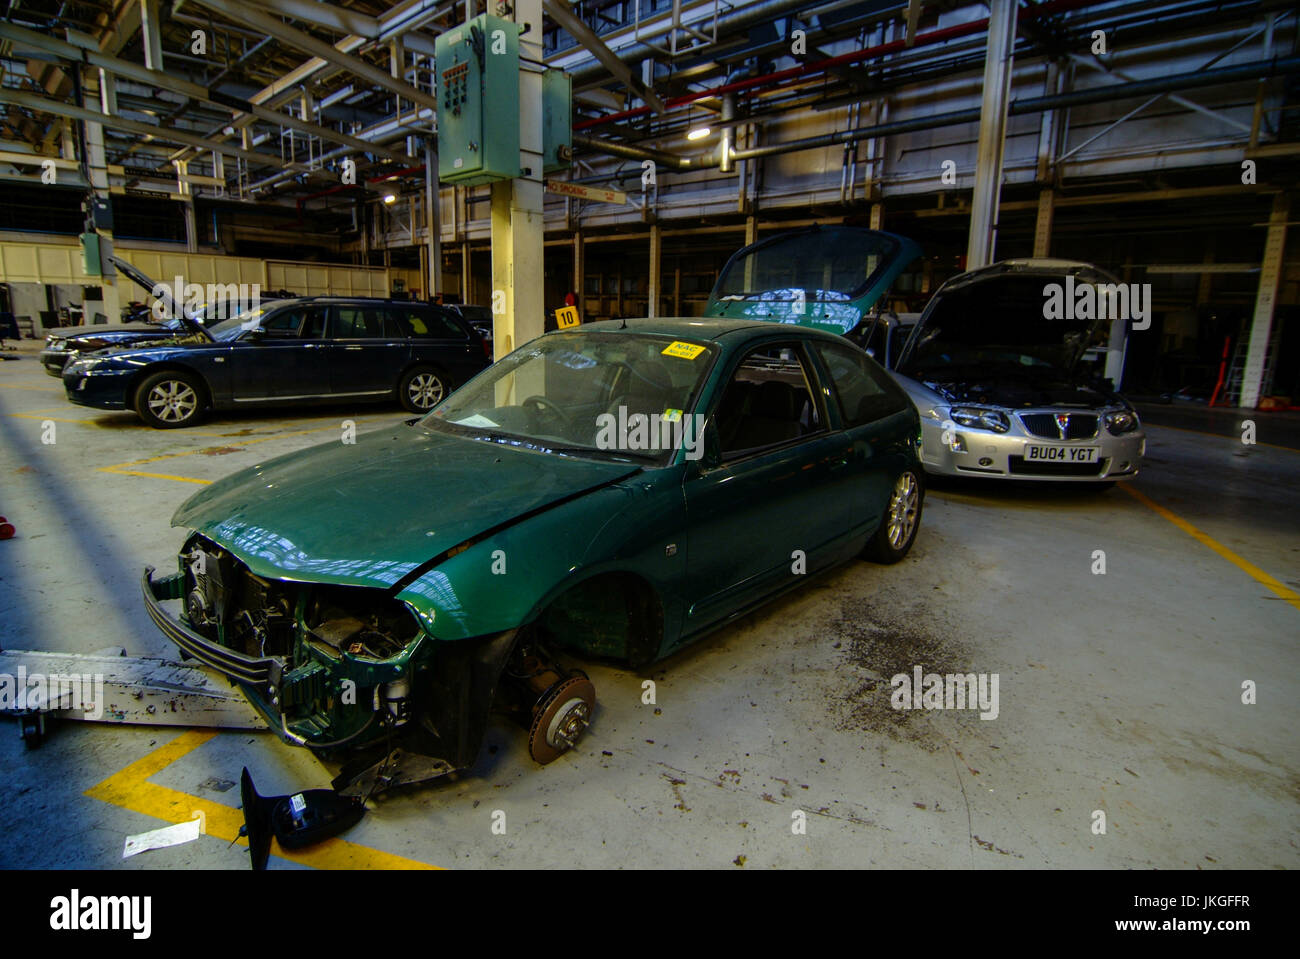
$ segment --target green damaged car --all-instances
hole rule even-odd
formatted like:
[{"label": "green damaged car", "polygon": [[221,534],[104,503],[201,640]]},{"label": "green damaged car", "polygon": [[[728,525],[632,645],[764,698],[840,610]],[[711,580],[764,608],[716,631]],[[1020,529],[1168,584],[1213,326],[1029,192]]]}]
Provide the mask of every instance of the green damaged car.
[{"label": "green damaged car", "polygon": [[182,505],[171,522],[190,530],[172,575],[143,574],[143,593],[151,618],[182,652],[231,678],[281,737],[343,764],[335,788],[356,795],[473,766],[493,707],[515,716],[528,731],[530,754],[544,764],[573,746],[595,716],[595,692],[586,676],[556,658],[566,652],[644,667],[806,580],[809,575],[859,555],[889,564],[905,557],[918,531],[924,492],[917,458],[919,418],[906,396],[868,355],[832,333],[753,320],[665,319],[598,323],[543,335],[481,373],[420,420],[283,456],[215,482]]}]

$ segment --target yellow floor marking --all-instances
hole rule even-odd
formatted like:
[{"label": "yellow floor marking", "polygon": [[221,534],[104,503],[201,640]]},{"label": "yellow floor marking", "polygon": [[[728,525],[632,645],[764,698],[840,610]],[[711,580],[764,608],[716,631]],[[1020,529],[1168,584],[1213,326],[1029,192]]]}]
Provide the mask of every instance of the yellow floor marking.
[{"label": "yellow floor marking", "polygon": [[[184,733],[86,791],[84,795],[110,804],[172,823],[192,821],[198,812],[203,813],[205,834],[246,847],[248,841],[238,837],[244,816],[239,809],[146,781],[152,776],[215,737],[216,732],[193,730]],[[306,850],[287,853],[272,839],[272,854],[293,862],[321,869],[434,869],[438,867],[336,838],[331,838]]]},{"label": "yellow floor marking", "polygon": [[55,416],[37,412],[35,413],[8,413],[7,415],[12,417],[33,419],[42,421],[47,420],[64,423],[83,423],[94,422],[89,418],[83,418],[77,419]]},{"label": "yellow floor marking", "polygon": [[[1213,433],[1202,430],[1144,422],[1144,426],[1160,429],[1165,429],[1216,438],[1240,443],[1240,437]],[[1300,452],[1300,449],[1261,442],[1253,444],[1293,452]]]},{"label": "yellow floor marking", "polygon": [[159,479],[201,485],[209,485],[215,481],[211,480],[167,474],[139,471],[104,468],[100,470],[118,475]]},{"label": "yellow floor marking", "polygon": [[0,384],[0,388],[31,391],[54,392],[62,393],[66,392],[62,388],[25,386],[14,384]]},{"label": "yellow floor marking", "polygon": [[1131,484],[1122,484],[1121,488],[1128,494],[1225,559],[1246,573],[1259,583],[1296,608],[1300,610],[1300,594],[1288,588],[1275,578],[1244,559],[1203,532],[1193,525],[1152,500],[1144,494],[1133,488]]},{"label": "yellow floor marking", "polygon": [[[215,481],[205,479],[141,471],[127,468],[141,465],[203,453],[211,447],[209,447],[162,455],[99,468],[99,471],[115,474],[159,479],[203,485],[208,485]],[[233,442],[228,445],[233,448],[271,441],[283,437],[313,433],[340,428],[336,425],[290,431],[249,439],[230,437]],[[208,437],[220,434],[200,434]]]}]

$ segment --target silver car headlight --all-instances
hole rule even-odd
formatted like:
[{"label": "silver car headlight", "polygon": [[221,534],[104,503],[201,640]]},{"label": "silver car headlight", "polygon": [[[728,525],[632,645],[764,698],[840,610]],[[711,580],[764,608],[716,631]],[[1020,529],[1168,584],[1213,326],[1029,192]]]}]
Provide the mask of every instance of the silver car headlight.
[{"label": "silver car headlight", "polygon": [[996,410],[972,407],[955,407],[950,412],[950,418],[958,425],[969,428],[977,428],[999,433],[1004,433],[1008,431],[1010,425],[1008,416],[1000,411]]},{"label": "silver car headlight", "polygon": [[1104,421],[1107,431],[1113,435],[1120,435],[1132,432],[1141,426],[1136,412],[1129,410],[1121,410],[1107,413],[1104,417]]}]

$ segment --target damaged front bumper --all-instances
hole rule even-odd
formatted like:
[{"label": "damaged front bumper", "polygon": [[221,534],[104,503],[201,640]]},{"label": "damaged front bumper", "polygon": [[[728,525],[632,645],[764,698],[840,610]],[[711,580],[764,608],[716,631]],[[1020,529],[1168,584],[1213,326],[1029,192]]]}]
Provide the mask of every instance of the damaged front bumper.
[{"label": "damaged front bumper", "polygon": [[178,646],[182,653],[222,673],[235,682],[255,686],[277,701],[284,663],[273,657],[261,658],[249,657],[209,640],[170,616],[162,607],[162,601],[183,599],[184,577],[179,573],[163,577],[155,581],[153,577],[154,567],[150,566],[145,569],[142,579],[142,590],[148,615],[163,634]]},{"label": "damaged front bumper", "polygon": [[[141,582],[146,611],[157,627],[186,655],[219,672],[238,685],[272,731],[291,744],[304,746],[343,766],[334,787],[347,795],[360,795],[402,784],[429,780],[472,765],[477,756],[500,673],[515,644],[515,631],[456,642],[440,642],[418,628],[393,656],[379,657],[366,643],[376,643],[367,632],[340,640],[312,612],[333,587],[323,584],[270,581],[255,576],[221,549],[201,540],[209,570],[203,575],[194,572],[195,541],[181,554],[179,572],[155,578],[153,566],[145,569]],[[279,624],[246,602],[250,590],[260,597],[272,597],[284,613]],[[183,604],[180,619],[170,614],[162,604],[175,599]],[[220,607],[202,601],[220,595]],[[256,618],[260,625],[253,633],[246,626]],[[261,656],[250,645],[268,650]]]}]

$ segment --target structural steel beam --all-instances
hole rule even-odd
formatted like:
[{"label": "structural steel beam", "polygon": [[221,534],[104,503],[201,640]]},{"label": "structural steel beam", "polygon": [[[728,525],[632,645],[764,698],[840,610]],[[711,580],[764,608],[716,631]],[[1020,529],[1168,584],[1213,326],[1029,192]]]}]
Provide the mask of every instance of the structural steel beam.
[{"label": "structural steel beam", "polygon": [[138,0],[141,10],[141,37],[146,67],[151,70],[165,70],[161,40],[161,24],[159,10],[159,0]]},{"label": "structural steel beam", "polygon": [[[542,74],[521,67],[519,124],[520,168],[531,170],[531,176],[491,183],[491,262],[495,356],[499,358],[543,333],[546,310],[543,276],[544,218],[544,196],[542,179],[543,111]],[[538,25],[520,37],[520,64],[542,61],[542,0],[514,0],[515,22]],[[504,301],[501,313],[496,310],[498,300]]]},{"label": "structural steel beam", "polygon": [[[414,43],[415,35],[406,33],[417,29],[441,11],[435,0],[407,0],[395,6],[379,20],[381,29],[378,40],[382,41],[394,35],[406,34],[405,39],[412,50],[432,54],[432,44]],[[331,62],[325,58],[314,56],[249,98],[251,103],[274,108],[293,97],[298,87],[327,67]],[[351,33],[333,45],[336,50],[347,53],[361,49],[370,41],[365,37]],[[230,126],[236,131],[243,131],[252,121],[252,115],[234,121]],[[235,134],[216,131],[210,136],[213,141],[222,142]],[[186,151],[179,151],[169,159],[182,158]]]},{"label": "structural steel beam", "polygon": [[374,153],[405,163],[415,163],[416,159],[400,151],[385,148],[331,129],[206,87],[105,54],[87,50],[46,35],[0,21],[0,37],[52,53],[68,61],[82,61],[109,71],[118,76],[167,90],[191,98],[232,110],[237,121],[240,113],[249,114],[267,122],[290,127],[303,133],[346,145],[358,151]]},{"label": "structural steel beam", "polygon": [[584,47],[616,78],[643,100],[658,114],[665,110],[664,101],[634,75],[629,65],[619,58],[589,26],[573,13],[563,0],[543,0],[543,9],[552,19],[567,31]]},{"label": "structural steel beam", "polygon": [[336,65],[348,72],[423,106],[437,110],[437,98],[401,80],[393,78],[388,72],[321,40],[288,25],[278,18],[239,0],[193,0],[199,5],[224,15],[235,21],[254,27],[290,45]]},{"label": "structural steel beam", "polygon": [[299,21],[313,24],[344,34],[356,34],[372,39],[377,38],[380,32],[379,19],[355,11],[335,6],[327,2],[313,2],[309,0],[276,0],[272,6],[277,13]]},{"label": "structural steel beam", "polygon": [[1017,15],[1017,0],[991,0],[983,83],[983,91],[966,269],[978,269],[993,262],[1000,193]]},{"label": "structural steel beam", "polygon": [[162,127],[117,116],[106,116],[101,113],[58,101],[11,89],[0,89],[0,102],[91,123],[95,123],[141,136],[188,145],[203,151],[213,150],[254,163],[310,173],[309,168],[301,164],[284,162],[280,156],[259,153],[223,144],[214,144],[199,135],[182,132],[170,127]]}]

